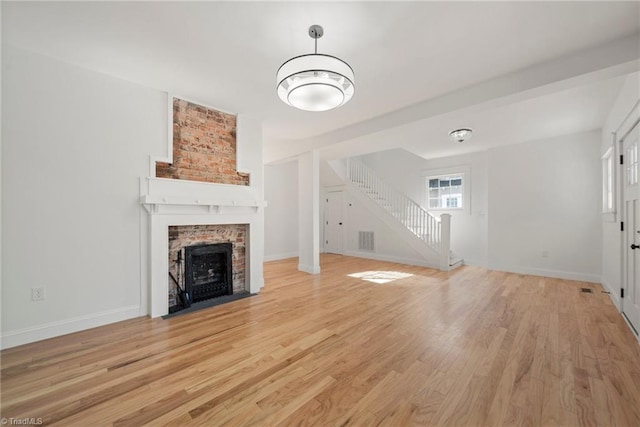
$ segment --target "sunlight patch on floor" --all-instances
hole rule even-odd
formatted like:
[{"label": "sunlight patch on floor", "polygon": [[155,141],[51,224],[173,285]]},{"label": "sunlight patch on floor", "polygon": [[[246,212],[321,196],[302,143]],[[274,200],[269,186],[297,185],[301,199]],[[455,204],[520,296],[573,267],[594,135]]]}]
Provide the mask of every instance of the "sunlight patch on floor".
[{"label": "sunlight patch on floor", "polygon": [[414,276],[413,274],[394,271],[366,271],[364,272],[355,273],[347,275],[350,277],[357,278],[378,284],[384,284],[396,280]]}]

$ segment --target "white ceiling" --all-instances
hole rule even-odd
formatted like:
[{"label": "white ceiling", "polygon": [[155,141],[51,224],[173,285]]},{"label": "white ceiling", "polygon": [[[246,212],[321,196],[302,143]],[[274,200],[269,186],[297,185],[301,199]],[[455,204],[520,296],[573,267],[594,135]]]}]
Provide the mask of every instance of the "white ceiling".
[{"label": "white ceiling", "polygon": [[[593,130],[599,128],[605,119],[625,78],[621,76],[574,88],[555,92],[550,94],[477,111],[463,111],[459,110],[410,123],[350,140],[346,142],[351,156],[400,147],[395,142],[402,141],[401,147],[425,158],[443,157],[483,150],[503,145],[548,138]],[[449,130],[467,126],[475,130],[469,143],[460,144],[452,143],[448,137]],[[326,159],[340,158],[344,149],[341,143],[326,147],[322,155]]]},{"label": "white ceiling", "polygon": [[[2,42],[172,93],[226,111],[250,114],[263,120],[266,158],[273,161],[310,148],[322,148],[325,156],[336,157],[387,148],[404,147],[426,157],[443,156],[508,143],[599,128],[621,85],[619,75],[632,71],[628,67],[580,81],[579,68],[557,81],[572,80],[536,95],[516,96],[538,86],[554,86],[549,79],[506,93],[496,93],[495,99],[511,95],[510,100],[492,104],[490,95],[475,104],[487,106],[470,110],[458,106],[418,115],[414,106],[449,96],[504,76],[536,82],[532,70],[540,70],[539,66],[604,46],[616,46],[616,41],[636,37],[640,27],[639,2],[257,2],[150,2],[118,3],[84,2],[56,3],[2,2]],[[330,112],[312,113],[295,110],[278,101],[275,90],[275,73],[280,64],[294,55],[312,52],[313,42],[306,33],[311,23],[324,25],[325,35],[318,44],[319,52],[335,55],[350,63],[356,74],[356,93],[351,103]],[[472,148],[447,144],[446,132],[456,126],[472,126],[475,131]],[[383,129],[362,125],[407,111],[406,120],[391,118]],[[599,69],[613,69],[616,63],[582,64],[586,73]],[[348,136],[340,136],[340,128],[349,128]]]}]

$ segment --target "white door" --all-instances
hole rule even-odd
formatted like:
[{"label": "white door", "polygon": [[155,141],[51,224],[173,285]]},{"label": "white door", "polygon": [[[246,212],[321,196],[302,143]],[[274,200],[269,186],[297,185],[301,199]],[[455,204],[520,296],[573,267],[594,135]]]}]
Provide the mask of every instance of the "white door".
[{"label": "white door", "polygon": [[324,252],[334,253],[339,254],[343,254],[343,220],[342,216],[343,204],[343,193],[341,190],[336,192],[328,192],[325,198],[325,208],[324,241]]},{"label": "white door", "polygon": [[640,332],[640,186],[639,182],[640,126],[636,125],[632,130],[622,141],[623,164],[622,169],[623,174],[622,179],[624,235],[623,240],[623,282],[624,296],[622,300],[622,310],[636,332]]}]

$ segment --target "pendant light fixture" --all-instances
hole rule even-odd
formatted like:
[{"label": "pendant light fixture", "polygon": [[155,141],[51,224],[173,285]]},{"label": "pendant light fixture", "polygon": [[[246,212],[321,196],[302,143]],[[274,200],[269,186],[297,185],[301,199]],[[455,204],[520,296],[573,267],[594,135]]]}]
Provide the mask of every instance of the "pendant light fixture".
[{"label": "pendant light fixture", "polygon": [[455,142],[462,143],[470,139],[472,135],[472,129],[466,128],[460,128],[462,129],[451,130],[453,131],[449,132],[449,136],[451,140]]},{"label": "pendant light fixture", "polygon": [[313,25],[308,29],[309,36],[315,40],[315,50],[313,54],[308,54],[295,57],[285,62],[277,71],[277,92],[280,99],[287,104],[296,108],[307,111],[325,111],[333,109],[345,104],[351,99],[354,93],[354,71],[347,63],[336,57],[317,53],[317,40],[323,36],[323,28],[319,25]]}]

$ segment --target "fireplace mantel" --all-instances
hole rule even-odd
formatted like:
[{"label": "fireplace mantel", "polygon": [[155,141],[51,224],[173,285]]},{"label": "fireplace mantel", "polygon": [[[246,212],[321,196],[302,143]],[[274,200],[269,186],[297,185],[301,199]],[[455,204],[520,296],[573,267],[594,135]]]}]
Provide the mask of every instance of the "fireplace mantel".
[{"label": "fireplace mantel", "polygon": [[259,200],[254,189],[248,186],[208,183],[193,181],[168,179],[162,178],[148,177],[141,182],[141,194],[140,201],[150,214],[161,213],[176,213],[176,208],[181,206],[183,210],[190,210],[194,213],[202,213],[207,210],[213,213],[238,213],[251,211],[255,212],[259,207],[264,206],[264,202]]},{"label": "fireplace mantel", "polygon": [[[247,255],[247,264],[248,292],[257,293],[263,287],[262,263],[263,257],[263,209],[266,203],[259,198],[256,189],[250,186],[211,183],[150,177],[145,177],[140,180],[140,202],[148,212],[148,237],[143,239],[143,245],[149,264],[148,269],[142,269],[143,280],[148,282],[148,294],[142,298],[148,302],[148,312],[152,318],[168,314],[168,226],[184,225],[248,224]],[[147,270],[149,275],[145,278]]]}]

